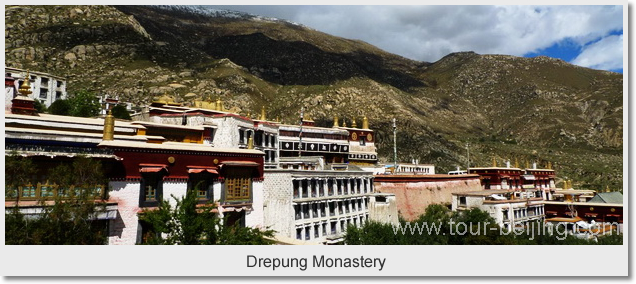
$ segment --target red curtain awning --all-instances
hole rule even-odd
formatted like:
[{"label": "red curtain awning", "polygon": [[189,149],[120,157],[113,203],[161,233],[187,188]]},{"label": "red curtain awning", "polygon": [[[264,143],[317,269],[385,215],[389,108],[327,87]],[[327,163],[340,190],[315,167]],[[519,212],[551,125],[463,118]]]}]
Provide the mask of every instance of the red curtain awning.
[{"label": "red curtain awning", "polygon": [[215,167],[197,166],[187,166],[188,169],[188,173],[195,173],[193,174],[199,173],[203,173],[205,172],[213,174],[218,174],[217,168]]},{"label": "red curtain awning", "polygon": [[259,166],[259,164],[255,162],[247,161],[225,161],[221,163],[221,164],[225,166]]},{"label": "red curtain awning", "polygon": [[162,170],[166,170],[167,172],[167,165],[159,164],[141,164],[139,165],[140,169],[140,172],[143,173],[154,173],[159,172]]}]

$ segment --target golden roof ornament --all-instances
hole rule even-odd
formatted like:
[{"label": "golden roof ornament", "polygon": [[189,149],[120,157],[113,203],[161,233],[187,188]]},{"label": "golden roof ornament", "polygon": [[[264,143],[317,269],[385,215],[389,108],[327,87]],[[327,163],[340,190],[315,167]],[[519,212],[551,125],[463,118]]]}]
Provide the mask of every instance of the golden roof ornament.
[{"label": "golden roof ornament", "polygon": [[547,169],[552,169],[552,165],[550,161],[548,161],[547,165]]},{"label": "golden roof ornament", "polygon": [[525,169],[529,169],[530,168],[529,165],[529,161],[527,160],[525,160]]},{"label": "golden roof ornament", "polygon": [[19,93],[22,95],[27,97],[32,93],[30,85],[30,73],[28,69],[27,72],[27,73],[23,82],[19,89]]},{"label": "golden roof ornament", "polygon": [[261,113],[261,115],[260,120],[265,121],[266,119],[266,117],[265,106],[262,106]]},{"label": "golden roof ornament", "polygon": [[216,105],[216,110],[221,111],[222,111],[222,103],[220,99],[221,98],[217,98]]},{"label": "golden roof ornament", "polygon": [[497,167],[497,162],[495,157],[493,155],[492,160],[492,167]]},{"label": "golden roof ornament", "polygon": [[515,162],[514,166],[515,168],[519,168],[519,165],[518,160],[515,156]]},{"label": "golden roof ornament", "polygon": [[103,140],[106,141],[110,141],[114,140],[114,128],[115,124],[114,117],[112,114],[112,109],[110,109],[104,121]]},{"label": "golden roof ornament", "polygon": [[357,128],[357,125],[354,117],[352,120],[352,128]]},{"label": "golden roof ornament", "polygon": [[339,127],[338,116],[334,116],[334,119],[333,128]]},{"label": "golden roof ornament", "polygon": [[368,119],[365,115],[363,118],[363,122],[362,127],[364,129],[370,129],[369,126]]},{"label": "golden roof ornament", "polygon": [[343,118],[343,123],[342,127],[347,127],[346,122],[345,118],[344,120]]}]

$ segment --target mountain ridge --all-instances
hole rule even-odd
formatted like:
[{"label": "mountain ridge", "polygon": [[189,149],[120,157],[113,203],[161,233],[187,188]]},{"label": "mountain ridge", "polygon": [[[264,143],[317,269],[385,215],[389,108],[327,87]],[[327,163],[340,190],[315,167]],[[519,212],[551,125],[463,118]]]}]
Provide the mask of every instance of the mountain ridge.
[{"label": "mountain ridge", "polygon": [[[304,27],[282,22],[249,21],[239,18],[220,18],[144,6],[7,6],[5,10],[5,59],[8,66],[41,71],[68,77],[70,92],[85,89],[100,93],[115,94],[140,106],[149,103],[153,97],[169,93],[179,100],[185,100],[185,93],[194,92],[200,100],[222,98],[227,106],[245,115],[258,113],[263,105],[268,108],[268,117],[280,117],[284,122],[295,123],[298,109],[303,105],[319,125],[329,127],[336,115],[349,122],[366,115],[375,130],[382,162],[392,158],[392,133],[390,119],[397,116],[399,156],[402,161],[414,159],[437,164],[441,173],[466,163],[466,143],[470,144],[472,165],[489,165],[494,155],[501,165],[504,160],[551,162],[561,174],[588,188],[622,187],[622,75],[579,67],[559,60],[545,57],[525,58],[506,55],[480,55],[473,52],[452,53],[435,62],[419,62],[383,51],[364,42],[336,37]],[[173,81],[187,87],[175,89],[169,86]]]}]

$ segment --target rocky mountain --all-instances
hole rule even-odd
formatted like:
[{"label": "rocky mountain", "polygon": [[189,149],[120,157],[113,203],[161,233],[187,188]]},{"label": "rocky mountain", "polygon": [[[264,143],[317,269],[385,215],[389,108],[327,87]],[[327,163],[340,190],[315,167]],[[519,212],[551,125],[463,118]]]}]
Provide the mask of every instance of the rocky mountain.
[{"label": "rocky mountain", "polygon": [[287,21],[200,7],[176,6],[5,6],[5,61],[7,66],[36,70],[67,77],[69,93],[83,89],[99,93],[115,94],[140,106],[149,103],[154,97],[167,93],[187,102],[185,94],[194,92],[199,99],[223,99],[226,106],[246,115],[258,113],[264,104],[268,110],[268,117],[280,117],[284,122],[295,123],[301,106],[319,125],[330,126],[335,115],[349,123],[366,115],[377,132],[379,151],[383,161],[389,161],[392,151],[392,130],[389,121],[395,116],[398,121],[398,156],[403,162],[413,159],[436,164],[438,173],[466,165],[468,143],[472,165],[490,166],[493,155],[502,165],[504,160],[518,161],[520,166],[536,161],[543,165],[550,161],[560,176],[573,180],[576,187],[622,189],[623,74],[581,68],[549,57],[524,58],[502,55],[481,55],[471,52],[453,53],[433,63],[415,61],[388,53],[364,42],[336,37]]}]

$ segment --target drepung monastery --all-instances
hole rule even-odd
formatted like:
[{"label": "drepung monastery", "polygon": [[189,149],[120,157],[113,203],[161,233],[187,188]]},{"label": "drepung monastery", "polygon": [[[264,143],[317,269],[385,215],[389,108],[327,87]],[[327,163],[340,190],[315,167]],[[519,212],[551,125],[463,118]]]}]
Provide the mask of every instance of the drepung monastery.
[{"label": "drepung monastery", "polygon": [[118,103],[117,98],[100,98],[104,108],[102,118],[80,118],[37,113],[34,104],[36,98],[50,105],[54,100],[66,98],[66,80],[58,76],[5,67],[5,155],[18,155],[30,158],[36,167],[31,170],[38,183],[19,185],[12,194],[5,194],[5,211],[17,206],[21,212],[36,217],[52,198],[64,194],[65,190],[49,181],[48,170],[60,164],[70,164],[76,157],[85,156],[101,161],[109,183],[93,185],[95,200],[107,206],[90,221],[107,228],[109,245],[131,245],[143,243],[147,225],[140,221],[139,215],[144,209],[156,207],[161,199],[174,202],[170,196],[180,197],[193,190],[202,204],[210,202],[215,203],[219,215],[232,224],[257,228],[268,228],[276,231],[275,239],[278,244],[341,244],[347,225],[360,226],[370,221],[398,224],[398,215],[407,220],[414,220],[431,204],[443,204],[454,210],[481,209],[489,213],[501,227],[521,227],[534,220],[562,223],[623,223],[622,196],[618,199],[615,192],[574,190],[566,180],[560,189],[555,186],[556,173],[548,163],[542,167],[535,164],[521,168],[508,162],[500,166],[494,160],[490,167],[476,167],[444,174],[436,173],[434,165],[419,162],[383,164],[378,163],[374,130],[365,117],[351,118],[351,125],[340,124],[336,113],[332,127],[319,127],[301,112],[298,124],[286,124],[268,117],[264,105],[257,120],[226,110],[221,100],[177,103],[167,95],[157,99],[130,120],[115,120],[108,110]]}]

